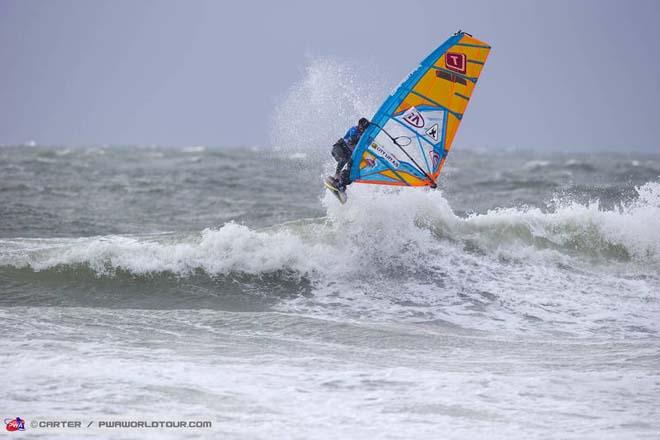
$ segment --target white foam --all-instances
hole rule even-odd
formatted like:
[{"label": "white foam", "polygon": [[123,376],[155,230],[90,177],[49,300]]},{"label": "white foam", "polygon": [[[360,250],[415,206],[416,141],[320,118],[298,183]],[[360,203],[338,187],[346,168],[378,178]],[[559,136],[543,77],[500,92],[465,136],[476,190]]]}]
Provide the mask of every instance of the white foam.
[{"label": "white foam", "polygon": [[207,147],[203,146],[188,146],[190,147],[185,147],[180,150],[184,153],[200,153],[205,151]]},{"label": "white foam", "polygon": [[523,166],[525,169],[532,170],[548,167],[550,165],[550,161],[546,160],[531,160],[526,162]]}]

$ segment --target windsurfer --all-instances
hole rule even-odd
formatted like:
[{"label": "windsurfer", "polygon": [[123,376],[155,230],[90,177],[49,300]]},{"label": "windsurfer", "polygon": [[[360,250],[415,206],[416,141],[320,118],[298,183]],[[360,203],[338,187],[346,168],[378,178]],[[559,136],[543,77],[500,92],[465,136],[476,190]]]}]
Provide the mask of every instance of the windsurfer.
[{"label": "windsurfer", "polygon": [[333,181],[335,187],[341,191],[345,191],[346,187],[351,183],[350,176],[350,172],[352,164],[351,156],[355,147],[358,143],[362,135],[370,123],[368,119],[364,118],[360,118],[357,125],[350,128],[343,137],[338,140],[333,146],[331,154],[337,162],[336,172],[334,176],[329,178]]}]

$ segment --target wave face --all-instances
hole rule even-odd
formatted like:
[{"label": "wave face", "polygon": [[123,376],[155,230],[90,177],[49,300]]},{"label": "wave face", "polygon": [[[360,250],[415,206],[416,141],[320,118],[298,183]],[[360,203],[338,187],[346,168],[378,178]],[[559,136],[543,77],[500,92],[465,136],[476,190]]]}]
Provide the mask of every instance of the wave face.
[{"label": "wave face", "polygon": [[[557,329],[572,310],[578,310],[588,324],[576,325],[584,330],[601,327],[587,316],[604,316],[627,304],[633,311],[648,306],[647,298],[656,298],[660,260],[660,184],[653,182],[637,188],[637,197],[613,210],[602,209],[598,203],[556,202],[556,208],[548,213],[539,208],[500,208],[462,216],[455,213],[441,192],[384,190],[372,187],[353,186],[348,204],[341,206],[328,194],[322,200],[327,216],[255,229],[234,222],[193,234],[121,235],[68,239],[6,239],[1,241],[0,272],[6,278],[17,276],[46,284],[52,276],[73,278],[80,274],[91,283],[126,283],[128,279],[178,291],[183,284],[197,284],[208,290],[229,291],[252,298],[252,302],[285,311],[310,312],[321,309],[330,316],[363,316],[430,321],[442,319],[458,326],[500,326],[504,315],[506,324],[535,329]],[[153,303],[161,308],[170,301],[194,303],[198,290],[169,299],[154,292]],[[660,330],[651,318],[633,326],[651,332]],[[634,325],[624,320],[608,330],[617,331]],[[210,306],[223,308],[223,296]]]}]

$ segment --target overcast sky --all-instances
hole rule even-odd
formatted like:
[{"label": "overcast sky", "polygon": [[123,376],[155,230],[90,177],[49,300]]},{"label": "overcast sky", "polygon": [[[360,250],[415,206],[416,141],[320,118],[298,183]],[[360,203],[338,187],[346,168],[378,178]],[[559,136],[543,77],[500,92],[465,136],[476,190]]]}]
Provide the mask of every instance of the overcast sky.
[{"label": "overcast sky", "polygon": [[572,150],[628,150],[660,152],[660,25],[660,1],[439,1],[268,1],[0,0],[0,144],[15,144],[33,140],[45,144],[269,145],[271,117],[277,103],[303,74],[310,55],[333,57],[357,65],[363,60],[376,66],[388,87],[383,89],[383,98],[426,55],[460,27],[494,46],[456,142],[474,147],[515,147]]}]

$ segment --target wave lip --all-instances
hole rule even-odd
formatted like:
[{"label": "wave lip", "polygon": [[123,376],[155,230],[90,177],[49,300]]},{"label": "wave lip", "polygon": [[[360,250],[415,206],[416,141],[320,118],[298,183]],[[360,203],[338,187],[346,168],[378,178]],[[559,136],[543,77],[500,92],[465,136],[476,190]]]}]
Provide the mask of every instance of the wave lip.
[{"label": "wave lip", "polygon": [[229,223],[218,229],[205,229],[199,236],[177,239],[170,237],[166,239],[143,239],[135,237],[115,236],[85,238],[70,240],[39,240],[17,249],[18,243],[3,243],[4,252],[0,256],[0,266],[28,267],[35,271],[40,271],[69,266],[86,266],[100,275],[112,275],[115,271],[120,270],[139,275],[162,272],[169,272],[179,275],[188,275],[200,270],[212,275],[225,274],[233,272],[256,274],[287,270],[302,274],[308,274],[319,270],[318,260],[313,257],[314,250],[323,245],[306,246],[301,238],[286,231],[274,233],[254,231],[245,226]]},{"label": "wave lip", "polygon": [[554,212],[545,212],[538,208],[505,208],[492,210],[485,214],[470,215],[464,224],[464,231],[468,233],[473,226],[479,233],[478,242],[498,246],[519,242],[544,248],[555,248],[564,252],[618,259],[630,259],[642,262],[651,262],[658,261],[660,254],[660,236],[657,232],[660,228],[660,183],[650,182],[637,189],[638,198],[629,204],[610,210],[602,209],[598,201],[583,205],[576,202],[557,200]]}]

